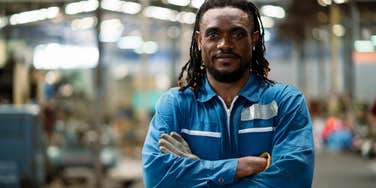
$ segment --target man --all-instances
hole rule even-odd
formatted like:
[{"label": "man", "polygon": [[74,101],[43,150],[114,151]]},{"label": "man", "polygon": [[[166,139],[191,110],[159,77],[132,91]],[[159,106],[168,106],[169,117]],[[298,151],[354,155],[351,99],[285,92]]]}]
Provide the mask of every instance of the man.
[{"label": "man", "polygon": [[142,152],[143,162],[144,180],[146,187],[295,187],[300,188],[311,187],[314,167],[314,152],[311,123],[303,95],[296,89],[289,85],[276,84],[268,79],[269,63],[264,57],[264,50],[263,29],[257,8],[251,3],[244,0],[206,0],[198,11],[194,28],[190,52],[190,59],[183,68],[179,78],[179,88],[173,88],[162,96],[156,106],[156,112],[151,122]]}]

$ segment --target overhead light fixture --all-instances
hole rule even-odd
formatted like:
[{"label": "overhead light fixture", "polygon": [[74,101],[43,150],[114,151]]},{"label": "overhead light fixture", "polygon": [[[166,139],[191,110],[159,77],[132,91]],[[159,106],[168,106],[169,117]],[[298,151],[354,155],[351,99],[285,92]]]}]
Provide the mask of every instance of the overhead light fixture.
[{"label": "overhead light fixture", "polygon": [[266,28],[272,28],[274,25],[274,20],[272,18],[264,16],[261,16],[260,18],[262,23],[265,29]]},{"label": "overhead light fixture", "polygon": [[36,69],[69,69],[92,68],[96,67],[98,63],[99,53],[97,47],[85,47],[81,46],[65,45],[54,43],[47,44],[39,45],[35,48],[33,58],[33,64]]},{"label": "overhead light fixture", "polygon": [[347,0],[333,0],[334,2],[334,3],[338,4],[342,4],[347,2]]},{"label": "overhead light fixture", "polygon": [[103,42],[117,42],[120,38],[124,29],[124,27],[120,19],[109,19],[107,20],[102,21],[100,28],[101,26],[100,39]]},{"label": "overhead light fixture", "polygon": [[318,4],[322,6],[324,6],[331,5],[332,1],[330,0],[317,0]]},{"label": "overhead light fixture", "polygon": [[180,22],[181,23],[192,24],[194,23],[196,18],[196,14],[191,12],[187,12],[183,11],[184,12],[179,12],[176,16],[176,20]]},{"label": "overhead light fixture", "polygon": [[71,26],[72,30],[76,31],[77,30],[83,30],[92,28],[96,25],[97,19],[96,21],[96,17],[92,17],[94,16],[91,17],[87,17],[78,19],[74,19],[71,24]]},{"label": "overhead light fixture", "polygon": [[203,4],[205,0],[191,0],[191,6],[198,9],[199,8],[200,8],[202,4]]},{"label": "overhead light fixture", "polygon": [[123,38],[122,36],[118,42],[118,47],[121,49],[137,49],[141,47],[143,43],[143,40],[141,36],[124,36]]},{"label": "overhead light fixture", "polygon": [[166,8],[154,6],[149,6],[144,9],[143,14],[148,17],[163,20],[176,21],[176,16],[178,12],[174,10]]},{"label": "overhead light fixture", "polygon": [[100,3],[96,0],[88,0],[84,1],[81,1],[67,4],[65,7],[65,13],[69,15],[71,15],[81,13],[90,12],[94,11],[98,8],[99,4]]},{"label": "overhead light fixture", "polygon": [[282,7],[278,6],[268,5],[264,5],[266,6],[262,6],[260,10],[262,14],[269,17],[278,18],[280,19],[285,17],[285,11]]},{"label": "overhead light fixture", "polygon": [[190,4],[190,0],[163,0],[170,4],[180,6],[184,6],[182,7],[187,6]]},{"label": "overhead light fixture", "polygon": [[9,19],[9,23],[12,25],[22,24],[50,19],[57,17],[60,9],[57,7],[48,7],[50,8],[46,8],[37,10],[28,11],[15,14],[11,15]]},{"label": "overhead light fixture", "polygon": [[267,42],[271,40],[272,36],[271,32],[267,29],[266,29],[264,33],[264,38],[265,42]]},{"label": "overhead light fixture", "polygon": [[103,9],[112,11],[121,12],[128,14],[136,14],[140,12],[142,7],[141,6],[139,3],[133,2],[129,2],[117,0],[104,0],[103,2],[102,0],[101,6]]},{"label": "overhead light fixture", "polygon": [[376,35],[372,35],[371,38],[371,40],[374,46],[376,46]]},{"label": "overhead light fixture", "polygon": [[344,36],[346,31],[344,26],[340,24],[335,24],[334,26],[333,24],[332,30],[333,34],[339,37],[340,37]]},{"label": "overhead light fixture", "polygon": [[0,17],[0,29],[6,26],[7,24],[8,26],[8,21],[7,17]]},{"label": "overhead light fixture", "polygon": [[356,40],[354,43],[354,47],[356,51],[361,52],[372,52],[374,51],[374,47],[373,43],[369,40]]},{"label": "overhead light fixture", "polygon": [[152,54],[157,52],[158,50],[158,44],[156,42],[152,41],[147,41],[143,43],[141,47],[134,50],[134,52],[138,53],[139,54]]}]

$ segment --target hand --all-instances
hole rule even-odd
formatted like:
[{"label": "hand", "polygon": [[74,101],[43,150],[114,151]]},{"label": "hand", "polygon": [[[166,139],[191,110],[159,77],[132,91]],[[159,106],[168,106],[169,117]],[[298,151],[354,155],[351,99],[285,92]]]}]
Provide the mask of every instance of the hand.
[{"label": "hand", "polygon": [[258,157],[249,156],[245,157],[239,158],[235,176],[239,179],[247,176],[254,175],[258,173],[263,171],[267,166],[267,159],[263,157]]},{"label": "hand", "polygon": [[187,142],[177,133],[175,132],[171,132],[170,135],[166,134],[165,133],[161,134],[159,142],[160,149],[163,153],[167,153],[174,154],[178,156],[189,158],[193,158],[199,160],[200,158],[192,153]]}]

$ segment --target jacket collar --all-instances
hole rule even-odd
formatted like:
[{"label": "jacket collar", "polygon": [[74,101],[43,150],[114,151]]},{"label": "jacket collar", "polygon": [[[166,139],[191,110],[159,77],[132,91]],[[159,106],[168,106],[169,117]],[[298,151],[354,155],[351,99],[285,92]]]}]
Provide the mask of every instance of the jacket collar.
[{"label": "jacket collar", "polygon": [[[247,82],[238,94],[238,95],[243,97],[252,102],[258,102],[260,96],[259,89],[262,85],[256,76],[256,75],[251,72],[250,76]],[[208,81],[207,77],[205,77],[202,82],[203,82],[198,92],[197,96],[197,100],[200,102],[206,102],[210,100],[217,95],[210,85]]]}]

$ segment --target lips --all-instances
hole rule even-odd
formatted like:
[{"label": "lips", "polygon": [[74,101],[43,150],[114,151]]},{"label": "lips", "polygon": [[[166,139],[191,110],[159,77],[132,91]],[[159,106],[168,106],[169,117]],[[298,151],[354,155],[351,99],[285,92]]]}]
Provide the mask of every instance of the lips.
[{"label": "lips", "polygon": [[239,59],[241,57],[236,54],[231,53],[227,53],[225,54],[221,53],[221,54],[214,55],[213,59],[216,59],[222,61],[231,61],[235,59]]},{"label": "lips", "polygon": [[217,54],[219,55],[215,55],[214,58],[239,58],[239,56],[235,54]]}]

